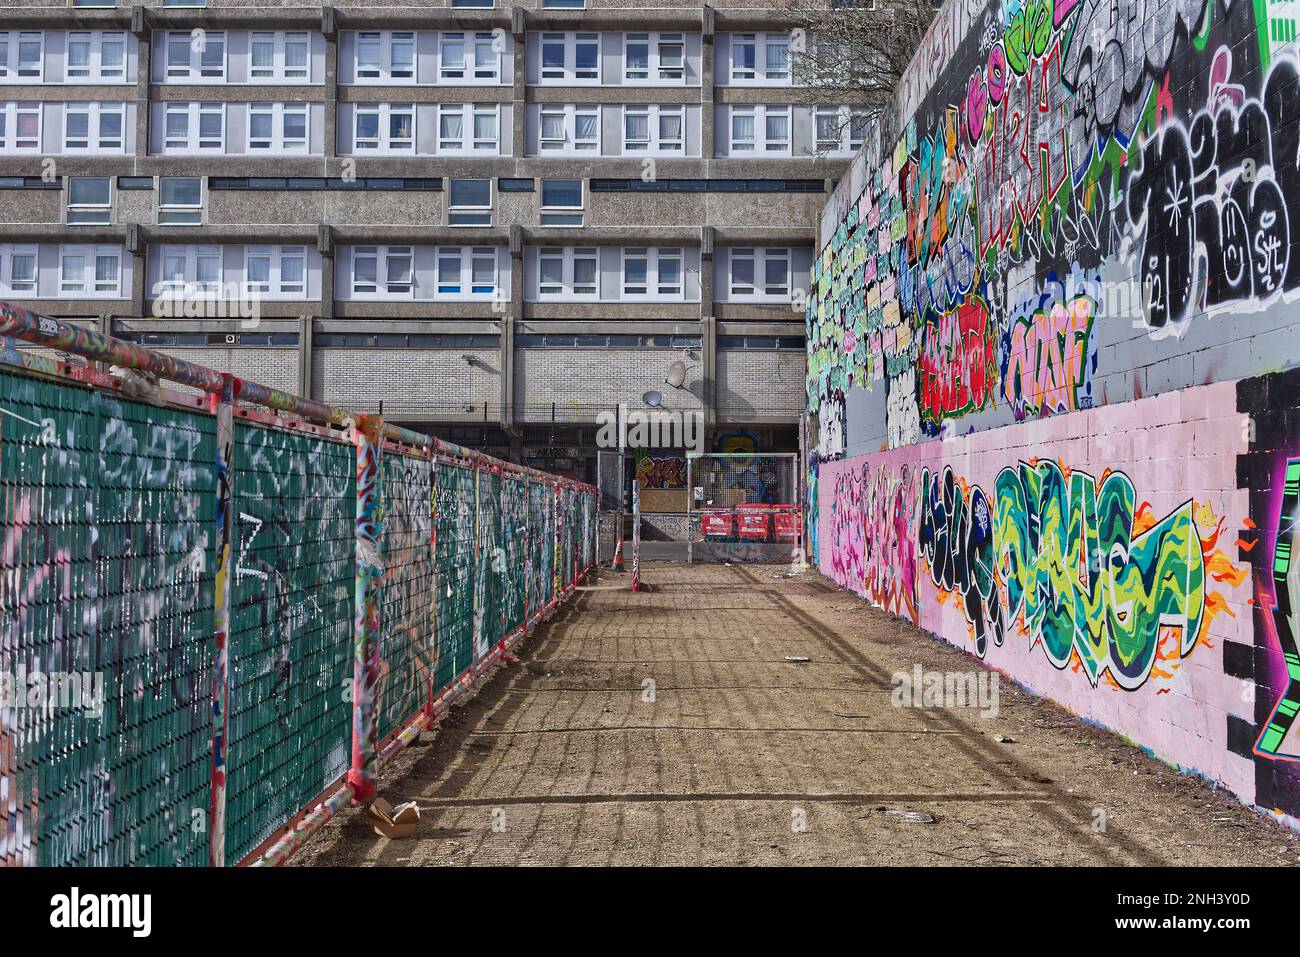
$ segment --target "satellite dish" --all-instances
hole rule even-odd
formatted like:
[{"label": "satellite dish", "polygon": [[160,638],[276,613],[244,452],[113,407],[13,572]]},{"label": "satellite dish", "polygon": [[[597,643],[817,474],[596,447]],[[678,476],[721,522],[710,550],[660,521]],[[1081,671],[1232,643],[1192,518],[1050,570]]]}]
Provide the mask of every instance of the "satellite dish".
[{"label": "satellite dish", "polygon": [[674,388],[681,388],[684,382],[686,373],[686,368],[685,363],[680,360],[675,360],[669,367],[667,375],[664,381]]},{"label": "satellite dish", "polygon": [[643,402],[648,406],[657,408],[663,403],[663,395],[658,390],[650,390],[643,394]]}]

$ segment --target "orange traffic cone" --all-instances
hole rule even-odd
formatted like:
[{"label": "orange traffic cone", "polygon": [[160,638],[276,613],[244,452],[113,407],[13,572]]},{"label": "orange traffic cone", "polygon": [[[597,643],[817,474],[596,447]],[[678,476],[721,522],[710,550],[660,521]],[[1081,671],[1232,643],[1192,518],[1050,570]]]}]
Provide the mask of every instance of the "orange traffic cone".
[{"label": "orange traffic cone", "polygon": [[624,571],[623,557],[622,556],[623,542],[620,538],[617,543],[615,552],[611,564],[611,569],[617,571]]}]

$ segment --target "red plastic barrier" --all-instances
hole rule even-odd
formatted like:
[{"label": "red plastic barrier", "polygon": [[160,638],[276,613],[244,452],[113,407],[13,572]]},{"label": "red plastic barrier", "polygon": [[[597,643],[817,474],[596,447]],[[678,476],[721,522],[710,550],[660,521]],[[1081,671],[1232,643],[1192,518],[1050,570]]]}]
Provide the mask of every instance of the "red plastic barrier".
[{"label": "red plastic barrier", "polygon": [[732,533],[732,516],[729,510],[714,510],[703,512],[701,518],[703,534],[707,536],[729,537]]}]

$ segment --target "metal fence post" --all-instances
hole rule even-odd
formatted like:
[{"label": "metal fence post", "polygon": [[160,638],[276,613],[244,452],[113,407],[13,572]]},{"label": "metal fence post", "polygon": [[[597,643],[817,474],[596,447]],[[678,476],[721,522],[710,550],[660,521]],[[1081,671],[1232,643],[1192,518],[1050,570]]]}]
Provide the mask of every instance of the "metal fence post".
[{"label": "metal fence post", "polygon": [[632,483],[632,519],[633,523],[632,540],[632,577],[631,590],[635,592],[639,591],[640,580],[639,575],[639,548],[641,539],[640,524],[640,496],[639,479],[634,479]]},{"label": "metal fence post", "polygon": [[229,687],[229,636],[231,603],[230,586],[232,518],[233,412],[236,379],[223,373],[221,394],[209,394],[210,406],[216,417],[216,452],[217,502],[216,521],[217,561],[214,583],[214,636],[215,642],[212,687],[212,730],[209,821],[209,865],[224,868],[227,782],[227,746]]},{"label": "metal fence post", "polygon": [[380,472],[382,452],[382,420],[376,416],[360,416],[353,433],[357,450],[355,550],[356,559],[354,629],[353,725],[352,758],[348,779],[358,803],[368,801],[375,793],[378,770],[376,697],[380,668],[381,603],[380,594],[383,571],[379,548],[382,530],[382,502]]}]

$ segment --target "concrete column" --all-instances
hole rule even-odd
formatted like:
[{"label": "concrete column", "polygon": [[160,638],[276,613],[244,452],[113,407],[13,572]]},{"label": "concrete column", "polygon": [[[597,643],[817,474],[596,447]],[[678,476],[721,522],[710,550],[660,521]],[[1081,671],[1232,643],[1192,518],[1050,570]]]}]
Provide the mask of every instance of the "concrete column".
[{"label": "concrete column", "polygon": [[299,316],[298,345],[298,394],[308,398],[312,398],[313,382],[312,370],[314,346],[314,317],[309,315]]},{"label": "concrete column", "polygon": [[715,54],[714,35],[714,10],[706,4],[701,11],[701,29],[702,35],[701,56],[701,154],[706,166],[715,156],[715,109],[714,58]]},{"label": "concrete column", "polygon": [[321,7],[321,30],[325,40],[324,110],[323,149],[323,175],[328,176],[337,174],[332,169],[337,152],[337,73],[338,41],[336,12],[333,7]]}]

